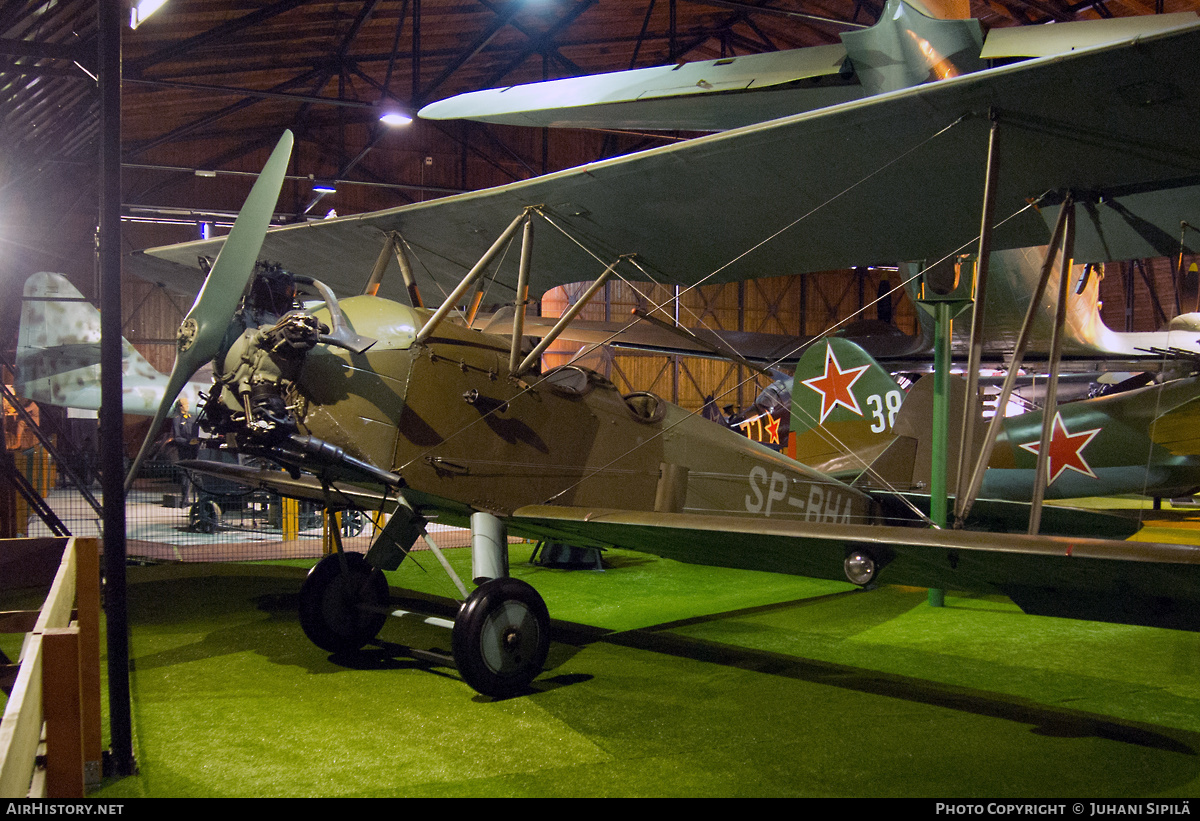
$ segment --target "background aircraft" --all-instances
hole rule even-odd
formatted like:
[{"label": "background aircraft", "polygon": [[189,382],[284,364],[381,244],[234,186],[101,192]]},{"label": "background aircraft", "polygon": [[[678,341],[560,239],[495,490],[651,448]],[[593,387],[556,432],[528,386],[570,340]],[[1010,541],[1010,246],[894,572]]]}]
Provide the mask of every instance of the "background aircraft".
[{"label": "background aircraft", "polygon": [[[618,72],[466,93],[425,106],[420,116],[435,119],[465,119],[529,126],[724,130],[978,72],[1000,62],[1055,55],[1196,24],[1196,15],[1189,13],[999,29],[984,33],[977,20],[940,20],[920,3],[891,0],[874,28],[843,34],[841,44],[680,65]],[[1122,202],[1094,194],[1087,207],[1090,218],[1079,227],[1080,262],[1158,256],[1177,257],[1192,246],[1189,230],[1180,235],[1179,206],[1195,212],[1200,196],[1191,188],[1175,196],[1168,220],[1150,196],[1134,195]],[[1081,264],[1072,282],[1082,286],[1068,296],[1068,333],[1064,344],[1065,368],[1076,367],[1070,359],[1102,357],[1112,362],[1153,359],[1153,349],[1200,353],[1200,314],[1182,314],[1163,333],[1116,333],[1100,320],[1096,297],[1098,276]],[[991,254],[989,286],[1000,297],[987,302],[988,351],[995,356],[1011,350],[1042,265],[1043,247],[1013,248]],[[924,331],[918,339],[866,340],[871,355],[892,360],[932,351],[931,319],[920,313]],[[1047,351],[1058,286],[1052,282],[1042,299],[1043,310],[1031,341],[1031,351]],[[970,327],[969,315],[960,318],[959,329]],[[642,331],[634,329],[627,335],[635,340]],[[906,285],[911,294],[916,289],[910,278]],[[868,251],[855,265],[870,259]]]},{"label": "background aircraft", "polygon": [[[831,338],[810,348],[800,362],[791,389],[791,425],[796,434],[795,457],[801,462],[844,478],[856,478],[859,486],[886,486],[908,491],[929,486],[932,378],[924,375],[907,391],[864,351],[849,340]],[[1165,497],[1189,495],[1200,486],[1200,377],[1193,376],[1061,404],[1056,407],[1045,498],[1062,499],[1129,494]],[[980,498],[1019,501],[1030,500],[1044,412],[1037,410],[1005,417],[980,492]],[[965,383],[957,377],[957,409],[950,417],[960,419]],[[959,435],[953,428],[951,442]]]},{"label": "background aircraft", "polygon": [[1196,22],[1194,13],[1166,14],[984,30],[978,20],[957,17],[947,4],[889,0],[874,27],[842,33],[837,44],[614,72],[475,91],[428,104],[418,113],[422,118],[440,120],[464,119],[520,126],[699,131],[722,131],[973,73],[1003,62],[1068,53],[1074,50],[1125,41]]},{"label": "background aircraft", "polygon": [[[100,405],[100,313],[63,275],[41,271],[28,278],[24,287],[17,344],[14,392],[19,396],[55,406],[97,411]],[[125,414],[151,416],[162,403],[168,380],[166,376],[157,370],[127,341],[122,339],[123,406]],[[209,383],[188,381],[181,389],[180,396],[186,399],[193,410],[200,406],[200,393]]]}]

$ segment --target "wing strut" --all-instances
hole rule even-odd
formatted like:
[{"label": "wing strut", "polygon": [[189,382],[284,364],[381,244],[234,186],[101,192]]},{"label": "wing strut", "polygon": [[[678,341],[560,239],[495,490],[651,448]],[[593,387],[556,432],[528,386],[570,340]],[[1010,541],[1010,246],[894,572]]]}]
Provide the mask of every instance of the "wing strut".
[{"label": "wing strut", "polygon": [[521,342],[523,336],[524,322],[528,298],[530,265],[532,252],[533,234],[532,214],[527,214],[523,233],[512,332],[509,363],[509,373],[516,373]]},{"label": "wing strut", "polygon": [[607,267],[601,276],[593,282],[581,297],[563,313],[559,320],[512,373],[512,376],[519,376],[528,370],[538,359],[546,349],[550,346],[590,300],[607,282],[613,274],[617,264],[626,257],[623,255]]},{"label": "wing strut", "polygon": [[416,335],[415,344],[424,344],[445,318],[456,306],[458,302],[483,274],[493,259],[511,238],[523,221],[527,219],[531,209],[527,207],[508,226],[444,301]]},{"label": "wing strut", "polygon": [[385,236],[385,241],[367,282],[362,291],[363,295],[377,296],[379,288],[391,257],[395,253],[399,258],[398,243],[398,235],[394,232],[388,232]]},{"label": "wing strut", "polygon": [[955,527],[961,529],[981,488],[984,470],[988,464],[1003,421],[1003,411],[1012,393],[1041,301],[1052,269],[1056,251],[1063,242],[1067,211],[1073,211],[1073,198],[1068,194],[1058,215],[1051,239],[1047,247],[1045,259],[1036,289],[1031,297],[1023,324],[1014,348],[1014,352],[996,405],[998,412],[993,416],[988,428],[984,443],[976,461],[966,495],[956,502],[956,518]]},{"label": "wing strut", "polygon": [[1036,536],[1040,526],[1042,503],[1047,484],[1050,443],[1056,418],[1058,373],[1061,354],[1063,328],[1065,324],[1069,279],[1074,246],[1074,205],[1069,196],[1062,206],[1066,216],[1060,264],[1059,292],[1056,309],[1055,325],[1052,334],[1049,367],[1049,382],[1044,403],[1043,416],[1028,533]]},{"label": "wing strut", "polygon": [[992,222],[995,200],[996,183],[999,167],[997,144],[999,133],[999,119],[994,110],[991,115],[980,233],[976,267],[975,299],[968,355],[966,400],[964,404],[955,492],[956,508],[956,527],[961,527],[962,518],[958,511],[960,501],[966,498],[968,454],[974,440],[980,363],[983,340],[984,309],[991,251]]},{"label": "wing strut", "polygon": [[403,247],[403,239],[398,235],[394,236],[396,257],[401,269],[402,277],[409,296],[411,306],[415,308],[424,308],[425,306],[407,255]]}]

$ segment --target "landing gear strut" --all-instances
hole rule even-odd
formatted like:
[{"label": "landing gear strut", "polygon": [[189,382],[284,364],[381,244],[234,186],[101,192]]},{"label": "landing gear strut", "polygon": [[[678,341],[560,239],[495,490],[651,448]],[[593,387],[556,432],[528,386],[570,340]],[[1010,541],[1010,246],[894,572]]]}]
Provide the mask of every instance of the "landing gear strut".
[{"label": "landing gear strut", "polygon": [[[531,585],[508,576],[507,538],[503,523],[491,514],[477,513],[472,516],[473,545],[472,550],[473,578],[479,585],[471,594],[427,533],[425,540],[465,598],[454,620],[451,634],[452,660],[464,680],[479,693],[499,699],[527,691],[532,681],[542,670],[548,655],[550,635],[549,613],[542,598]],[[300,590],[299,612],[302,629],[312,642],[330,652],[354,652],[375,638],[389,615],[389,589],[381,567],[395,570],[421,530],[414,516],[405,514],[403,506],[395,513],[367,556],[341,551],[339,534],[334,533],[340,551],[321,560],[310,572]],[[424,652],[446,663],[446,657]]]}]

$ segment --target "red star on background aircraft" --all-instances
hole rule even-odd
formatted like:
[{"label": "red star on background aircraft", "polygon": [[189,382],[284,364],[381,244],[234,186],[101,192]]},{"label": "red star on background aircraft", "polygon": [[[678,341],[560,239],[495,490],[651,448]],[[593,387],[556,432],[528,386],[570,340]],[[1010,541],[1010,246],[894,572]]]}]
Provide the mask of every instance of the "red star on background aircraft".
[{"label": "red star on background aircraft", "polygon": [[[1067,430],[1060,413],[1056,413],[1050,444],[1049,457],[1049,474],[1048,484],[1052,484],[1064,470],[1070,469],[1093,478],[1097,478],[1081,452],[1099,432],[1099,428],[1072,434]],[[1035,454],[1039,452],[1040,442],[1022,444],[1021,448]]]},{"label": "red star on background aircraft", "polygon": [[853,385],[870,366],[864,365],[846,370],[842,369],[832,348],[827,346],[827,351],[824,375],[801,382],[822,395],[822,403],[820,420],[822,424],[836,406],[840,405],[857,415],[862,416],[862,411],[852,390]]},{"label": "red star on background aircraft", "polygon": [[765,425],[765,429],[768,435],[770,444],[780,444],[779,429],[782,420],[773,416],[769,416],[768,421]]}]

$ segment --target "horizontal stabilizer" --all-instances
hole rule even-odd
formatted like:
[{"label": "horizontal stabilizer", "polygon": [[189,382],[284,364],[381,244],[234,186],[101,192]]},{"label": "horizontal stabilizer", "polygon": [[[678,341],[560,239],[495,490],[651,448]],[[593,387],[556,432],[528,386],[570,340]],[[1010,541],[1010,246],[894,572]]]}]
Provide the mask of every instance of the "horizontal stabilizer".
[{"label": "horizontal stabilizer", "polygon": [[1130,40],[1137,37],[1166,31],[1195,23],[1198,17],[1194,11],[1168,14],[1147,14],[1109,19],[1060,22],[1050,25],[1015,26],[995,28],[989,32],[980,56],[985,59],[1024,57],[1043,57],[1066,53],[1080,49]]}]

